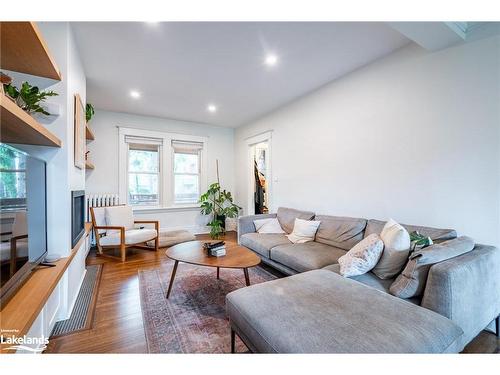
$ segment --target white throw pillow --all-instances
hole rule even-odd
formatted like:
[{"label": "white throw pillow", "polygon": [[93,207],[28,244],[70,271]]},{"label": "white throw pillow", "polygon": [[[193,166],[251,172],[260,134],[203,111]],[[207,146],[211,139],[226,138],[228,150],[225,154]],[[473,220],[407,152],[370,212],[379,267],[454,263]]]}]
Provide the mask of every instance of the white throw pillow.
[{"label": "white throw pillow", "polygon": [[340,266],[340,274],[345,277],[350,277],[364,274],[373,269],[379,260],[382,254],[384,248],[384,244],[380,237],[376,234],[371,234],[353,247],[344,255],[339,258],[338,262]]},{"label": "white throw pillow", "polygon": [[[134,229],[134,221],[132,207],[125,205],[123,206],[116,206],[106,207],[105,212],[105,218],[107,226],[123,226],[127,230]],[[120,231],[118,230],[107,230],[106,235],[120,234]]]},{"label": "white throw pillow", "polygon": [[373,270],[373,273],[381,279],[388,279],[392,278],[401,272],[408,260],[411,242],[409,234],[405,228],[392,219],[390,219],[385,225],[380,235],[380,237],[384,244],[384,250],[380,259],[380,260]]},{"label": "white throw pillow", "polygon": [[294,223],[294,227],[292,233],[286,236],[292,243],[303,243],[313,241],[316,233],[320,224],[320,221],[303,220],[298,218],[296,218]]},{"label": "white throw pillow", "polygon": [[281,227],[277,218],[269,218],[265,219],[262,219],[254,220],[254,224],[257,232],[261,234],[282,234],[286,233]]}]

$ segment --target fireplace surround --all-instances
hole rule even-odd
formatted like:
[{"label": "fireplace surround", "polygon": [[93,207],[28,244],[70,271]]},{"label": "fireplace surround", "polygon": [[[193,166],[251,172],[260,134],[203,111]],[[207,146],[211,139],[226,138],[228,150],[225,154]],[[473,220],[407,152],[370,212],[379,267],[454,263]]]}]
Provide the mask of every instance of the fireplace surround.
[{"label": "fireplace surround", "polygon": [[85,215],[85,192],[83,189],[78,191],[72,191],[71,196],[72,200],[71,205],[72,212],[71,217],[72,247],[74,247],[77,243],[84,233]]}]

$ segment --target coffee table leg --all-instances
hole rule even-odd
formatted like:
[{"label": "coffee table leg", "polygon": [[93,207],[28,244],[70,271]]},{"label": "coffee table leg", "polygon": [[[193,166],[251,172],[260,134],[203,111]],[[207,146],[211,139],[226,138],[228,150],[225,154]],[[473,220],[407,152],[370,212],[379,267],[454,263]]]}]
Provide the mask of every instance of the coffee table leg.
[{"label": "coffee table leg", "polygon": [[219,272],[220,268],[218,266],[217,268],[217,279],[219,279]]},{"label": "coffee table leg", "polygon": [[248,270],[249,269],[245,268],[242,270],[244,271],[246,286],[250,286],[250,282]]},{"label": "coffee table leg", "polygon": [[168,289],[167,294],[167,299],[169,298],[173,284],[175,277],[177,269],[177,268],[179,261],[176,260],[174,264],[174,266],[172,272]]}]

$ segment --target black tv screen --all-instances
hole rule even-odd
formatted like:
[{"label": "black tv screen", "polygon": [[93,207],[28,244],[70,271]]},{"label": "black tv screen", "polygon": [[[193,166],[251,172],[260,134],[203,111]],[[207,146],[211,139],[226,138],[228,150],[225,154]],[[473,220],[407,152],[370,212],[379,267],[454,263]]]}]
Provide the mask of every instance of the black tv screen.
[{"label": "black tv screen", "polygon": [[46,163],[19,150],[9,145],[0,143],[0,203],[1,215],[0,219],[1,231],[0,266],[0,305],[4,305],[27,278],[35,266],[42,261],[47,252],[46,188]]}]

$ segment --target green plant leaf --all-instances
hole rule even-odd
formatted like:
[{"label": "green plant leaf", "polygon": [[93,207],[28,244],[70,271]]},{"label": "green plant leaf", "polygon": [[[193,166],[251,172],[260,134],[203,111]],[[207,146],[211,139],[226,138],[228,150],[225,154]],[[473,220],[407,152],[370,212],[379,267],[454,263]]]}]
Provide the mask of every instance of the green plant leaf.
[{"label": "green plant leaf", "polygon": [[47,97],[52,96],[57,96],[58,94],[53,91],[40,91],[37,86],[32,86],[27,82],[22,82],[20,91],[14,86],[10,84],[8,85],[4,85],[4,89],[7,94],[12,98],[16,100],[16,104],[24,110],[28,112],[35,112],[49,115],[51,114],[43,109],[40,105]]}]

